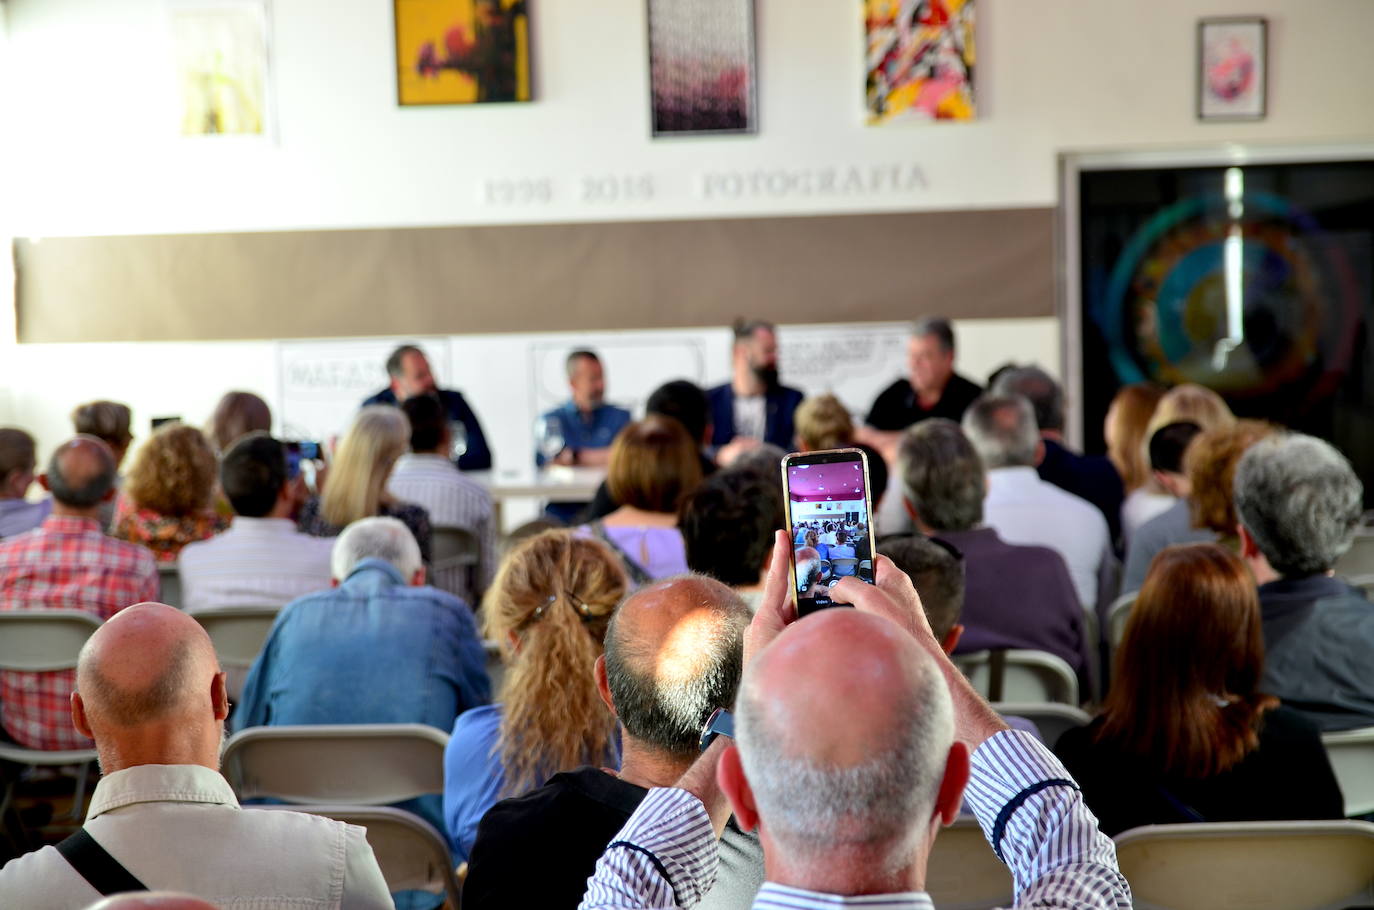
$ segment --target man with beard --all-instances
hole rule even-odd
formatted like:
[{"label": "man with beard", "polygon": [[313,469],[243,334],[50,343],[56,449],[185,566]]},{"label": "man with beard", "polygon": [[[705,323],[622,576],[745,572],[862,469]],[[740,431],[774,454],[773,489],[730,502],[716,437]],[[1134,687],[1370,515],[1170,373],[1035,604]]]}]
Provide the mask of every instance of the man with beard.
[{"label": "man with beard", "polygon": [[[566,361],[566,369],[571,396],[568,402],[543,414],[543,420],[556,421],[561,428],[565,448],[550,460],[556,464],[605,466],[609,459],[610,445],[619,431],[632,421],[631,414],[626,410],[604,402],[606,386],[603,367],[597,354],[590,350],[578,349],[569,354]],[[541,453],[535,457],[542,464],[544,459]]]},{"label": "man with beard", "polygon": [[769,322],[739,320],[734,327],[732,382],[710,389],[708,393],[714,430],[711,445],[720,449],[717,461],[726,465],[737,455],[761,442],[767,442],[791,452],[794,448],[794,412],[804,397],[799,390],[781,385],[778,376],[778,351],[775,327]]}]

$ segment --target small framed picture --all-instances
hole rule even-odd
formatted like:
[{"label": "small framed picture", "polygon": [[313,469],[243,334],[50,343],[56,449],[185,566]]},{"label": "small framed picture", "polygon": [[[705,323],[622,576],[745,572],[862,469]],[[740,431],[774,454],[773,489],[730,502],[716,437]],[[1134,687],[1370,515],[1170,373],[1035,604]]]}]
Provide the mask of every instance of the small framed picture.
[{"label": "small framed picture", "polygon": [[1198,60],[1197,115],[1200,120],[1234,121],[1239,120],[1262,120],[1266,115],[1267,75],[1267,20],[1262,17],[1220,17],[1201,19],[1198,24]]}]

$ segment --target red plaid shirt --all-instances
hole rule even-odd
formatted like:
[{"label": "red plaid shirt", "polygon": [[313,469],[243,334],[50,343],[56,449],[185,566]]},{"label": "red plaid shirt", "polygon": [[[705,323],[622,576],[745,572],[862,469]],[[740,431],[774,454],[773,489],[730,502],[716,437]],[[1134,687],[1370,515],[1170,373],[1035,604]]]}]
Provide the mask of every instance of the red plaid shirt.
[{"label": "red plaid shirt", "polygon": [[[159,599],[159,576],[152,554],[145,548],[106,537],[95,520],[50,515],[36,530],[0,542],[0,610],[76,609],[92,613],[104,621],[120,609],[135,603]],[[35,672],[0,671],[0,723],[15,742],[33,749],[59,750],[92,748],[92,741],[74,730],[71,719],[70,696],[75,687],[75,670]]]}]

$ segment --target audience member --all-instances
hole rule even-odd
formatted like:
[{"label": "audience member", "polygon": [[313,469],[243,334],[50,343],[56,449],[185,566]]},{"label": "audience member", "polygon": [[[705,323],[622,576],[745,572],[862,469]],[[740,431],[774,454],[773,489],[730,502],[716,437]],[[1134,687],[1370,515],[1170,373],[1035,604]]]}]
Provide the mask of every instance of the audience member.
[{"label": "audience member", "polygon": [[585,527],[586,531],[609,545],[619,555],[635,585],[687,571],[684,539],[677,526],[679,508],[685,497],[697,488],[702,479],[697,450],[680,423],[664,417],[652,416],[628,425],[613,442],[607,478],[609,493],[619,508]]},{"label": "audience member", "polygon": [[856,559],[855,548],[850,541],[848,532],[841,528],[833,532],[835,543],[828,546],[829,554],[827,558],[832,561],[832,574],[836,577],[843,577],[855,575],[857,571],[857,564],[850,564],[836,563],[835,560]]},{"label": "audience member", "polygon": [[1088,652],[1093,644],[1084,638],[1084,613],[1063,557],[1048,547],[1016,545],[1006,542],[995,528],[983,525],[986,475],[982,460],[956,423],[936,418],[913,427],[903,440],[899,461],[908,509],[919,532],[946,540],[964,554],[967,573],[963,615],[965,630],[958,644],[958,652],[1017,648],[1042,650],[1063,658],[1075,669],[1085,687],[1088,681]]},{"label": "audience member", "polygon": [[1254,420],[1237,420],[1227,428],[1207,431],[1200,434],[1190,443],[1185,454],[1184,466],[1188,477],[1190,506],[1193,527],[1214,533],[1218,542],[1227,546],[1234,552],[1239,552],[1238,519],[1234,504],[1234,479],[1237,466],[1244,453],[1256,443],[1278,432],[1274,425]]},{"label": "audience member", "polygon": [[[587,766],[554,775],[545,785],[521,797],[498,802],[480,821],[462,897],[464,908],[575,907],[602,852],[653,787],[672,787],[697,757],[700,733],[716,709],[733,705],[742,667],[743,637],[751,615],[738,596],[722,583],[698,576],[682,576],[654,584],[629,597],[616,612],[607,631],[604,656],[596,661],[595,676],[599,695],[621,723],[622,762],[618,771]],[[763,857],[757,838],[728,823],[720,844],[721,872],[696,908],[748,908],[763,879]],[[529,857],[541,857],[539,874],[529,874]]]},{"label": "audience member", "polygon": [[945,654],[953,654],[965,628],[959,623],[965,599],[966,581],[963,555],[953,545],[941,539],[902,534],[886,537],[879,543],[878,552],[892,561],[895,566],[910,579],[920,598],[921,607],[935,639]]},{"label": "audience member", "polygon": [[374,405],[397,405],[416,395],[437,394],[444,406],[449,422],[463,424],[466,440],[465,450],[457,460],[458,467],[465,471],[488,470],[492,468],[492,455],[477,417],[460,392],[450,389],[439,389],[426,356],[417,346],[407,344],[396,348],[387,359],[386,368],[390,385],[362,402],[364,408]]},{"label": "audience member", "polygon": [[1103,434],[1108,456],[1122,480],[1126,497],[1121,510],[1122,535],[1127,542],[1137,528],[1172,503],[1172,499],[1160,500],[1161,494],[1152,490],[1152,474],[1147,454],[1147,427],[1164,390],[1153,383],[1138,382],[1122,386],[1112,399],[1103,422]]},{"label": "audience member", "polygon": [[411,431],[408,419],[399,408],[391,406],[368,406],[359,412],[341,442],[320,496],[309,498],[300,510],[297,523],[303,532],[316,536],[336,537],[345,526],[361,519],[376,516],[398,518],[412,532],[426,562],[431,558],[431,527],[429,513],[421,506],[395,498],[387,489],[388,480],[396,463],[409,447]]},{"label": "audience member", "polygon": [[798,407],[795,415],[797,451],[804,452],[849,447],[854,443],[855,427],[848,411],[838,398],[830,393],[805,399]]},{"label": "audience member", "polygon": [[[579,349],[569,354],[566,360],[566,370],[571,396],[568,402],[543,414],[541,419],[553,422],[560,428],[565,448],[550,460],[559,465],[604,465],[608,463],[610,446],[617,433],[633,419],[628,410],[604,403],[605,383],[603,366],[597,354],[591,350]],[[536,460],[542,466],[545,460],[543,453],[537,453]]]},{"label": "audience member", "polygon": [[[117,471],[123,462],[133,438],[131,430],[132,410],[125,404],[102,400],[81,405],[74,409],[71,415],[74,432],[78,435],[89,435],[100,439],[109,446],[115,458],[117,473],[115,483],[116,490],[122,485],[123,477]],[[102,504],[101,527],[108,530],[112,526],[114,511],[114,500]]]},{"label": "audience member", "polygon": [[[0,611],[33,610],[81,610],[105,621],[129,604],[157,598],[160,581],[153,558],[146,549],[107,537],[98,524],[100,505],[112,496],[116,462],[106,444],[92,437],[78,436],[57,448],[39,482],[53,497],[52,512],[35,531],[0,543]],[[51,671],[0,671],[0,725],[11,740],[29,748],[55,750],[91,748],[89,740],[72,728],[68,703],[76,681],[73,670]]]},{"label": "audience member", "polygon": [[1041,438],[1042,454],[1034,466],[1041,479],[1096,506],[1107,522],[1111,542],[1121,538],[1121,515],[1125,493],[1122,479],[1112,461],[1106,456],[1080,454],[1068,448],[1064,439],[1064,392],[1059,383],[1038,366],[1015,368],[1001,375],[989,390],[989,394],[1001,397],[1018,395],[1030,402]]},{"label": "audience member", "polygon": [[734,445],[721,453],[720,462],[727,465],[739,451],[765,441],[781,447],[792,446],[794,438],[794,412],[804,397],[800,391],[781,384],[778,375],[778,349],[775,327],[766,321],[738,320],[733,327],[732,376],[731,382],[712,388],[707,392],[714,431],[709,444],[718,448]]},{"label": "audience member", "polygon": [[1171,497],[1173,504],[1158,515],[1144,522],[1129,538],[1121,588],[1123,594],[1139,590],[1154,557],[1167,546],[1186,543],[1211,542],[1218,537],[1210,528],[1193,528],[1192,507],[1189,501],[1192,486],[1184,467],[1187,449],[1202,430],[1195,422],[1176,422],[1159,427],[1149,438],[1148,452],[1154,475],[1154,487],[1167,492],[1158,495]]},{"label": "audience member", "polygon": [[[425,572],[415,540],[403,523],[394,518],[374,517],[350,523],[334,544],[331,562],[335,587],[294,600],[281,612],[249,674],[231,722],[235,730],[257,726],[326,724],[421,723],[449,732],[460,713],[491,702],[484,650],[470,608],[451,594],[424,585]],[[441,799],[428,795],[401,807],[413,810],[442,831]]]},{"label": "audience member", "polygon": [[103,895],[87,880],[102,872],[132,879],[127,890],[164,889],[193,894],[224,907],[319,906],[323,894],[339,907],[380,910],[394,906],[364,829],[303,812],[243,810],[218,770],[228,706],[224,677],[208,635],[192,618],[170,606],[146,602],[122,611],[93,634],[82,651],[68,717],[84,738],[94,738],[103,776],[94,793],[80,837],[94,841],[94,852],[108,854],[105,864],[88,858],[81,872],[53,845],[8,863],[0,873],[0,891],[7,907],[81,910]]},{"label": "audience member", "polygon": [[[767,443],[763,443],[747,452],[743,453],[727,467],[731,470],[752,472],[775,486],[780,497],[783,493],[781,463],[788,453],[780,447]],[[704,476],[714,476],[709,473]]]},{"label": "audience member", "polygon": [[1359,590],[1332,576],[1332,566],[1350,547],[1361,517],[1363,486],[1344,456],[1323,440],[1294,434],[1268,438],[1251,447],[1241,459],[1234,475],[1235,508],[1239,518],[1241,553],[1257,580],[1267,654],[1262,687],[1327,731],[1374,725],[1374,675],[1370,671],[1370,658],[1374,653],[1374,609]]},{"label": "audience member", "polygon": [[963,429],[987,470],[987,490],[983,521],[1010,544],[1049,546],[1062,556],[1070,571],[1080,604],[1091,609],[1098,605],[1102,577],[1112,559],[1110,531],[1102,512],[1083,499],[1039,478],[1034,469],[1044,450],[1030,403],[1025,398],[986,396],[975,402],[964,416]]},{"label": "audience member", "polygon": [[220,485],[236,516],[229,530],[205,541],[189,543],[182,549],[178,562],[181,581],[182,608],[190,612],[227,607],[282,605],[301,595],[330,586],[330,552],[334,541],[299,533],[290,516],[304,495],[302,481],[288,475],[288,461],[283,443],[258,430],[239,438],[224,454],[220,466]]},{"label": "audience member", "polygon": [[[1190,420],[1162,425],[1144,440],[1140,448],[1146,469],[1151,472],[1149,478],[1131,491],[1123,505],[1123,527],[1128,539],[1147,522],[1169,510],[1182,498],[1186,498],[1186,492],[1180,492],[1179,483],[1166,483],[1170,479],[1182,479],[1186,486],[1186,475],[1182,474],[1181,459],[1187,444],[1202,429]],[[1154,466],[1157,446],[1164,462],[1177,465],[1170,470],[1162,471]],[[1176,450],[1177,458],[1170,457]]]},{"label": "audience member", "polygon": [[499,645],[505,667],[496,704],[468,710],[457,717],[445,755],[444,822],[457,859],[465,861],[472,847],[479,821],[497,800],[525,794],[558,773],[586,765],[617,767],[619,763],[614,717],[600,700],[590,669],[601,654],[608,622],[629,587],[619,560],[604,544],[563,531],[548,531],[520,542],[508,553],[482,602],[483,635]]},{"label": "audience member", "polygon": [[878,396],[865,420],[871,431],[864,440],[886,454],[900,442],[900,433],[912,424],[930,417],[943,417],[959,421],[968,407],[982,392],[979,386],[954,371],[956,349],[953,330],[948,320],[941,317],[927,317],[915,323],[908,344],[908,376],[895,381]]},{"label": "audience member", "polygon": [[1185,421],[1196,423],[1205,431],[1225,429],[1234,424],[1235,418],[1227,404],[1217,393],[1206,387],[1192,383],[1184,383],[1170,389],[1161,397],[1152,414],[1146,428],[1145,435],[1146,440],[1165,424]]},{"label": "audience member", "polygon": [[1090,726],[1064,732],[1055,750],[1082,789],[1083,798],[1109,836],[1142,825],[1211,821],[1343,818],[1343,799],[1316,727],[1299,713],[1280,704],[1260,683],[1265,661],[1259,602],[1249,572],[1239,558],[1214,543],[1171,546],[1157,556],[1130,614],[1102,714]]},{"label": "audience member", "polygon": [[184,545],[211,537],[229,527],[229,521],[213,509],[217,467],[215,454],[201,430],[188,425],[172,423],[160,426],[137,452],[126,482],[116,502],[111,533],[114,537],[147,547],[159,562],[174,563]]},{"label": "audience member", "polygon": [[38,527],[51,512],[53,504],[49,497],[37,502],[29,502],[25,497],[35,479],[36,457],[35,441],[27,432],[17,428],[0,428],[0,538],[9,538]]},{"label": "audience member", "polygon": [[272,413],[267,403],[256,394],[244,391],[231,391],[224,394],[217,404],[210,420],[208,436],[217,453],[227,452],[236,440],[250,433],[257,432],[270,433],[272,428]]},{"label": "audience member", "polygon": [[1129,908],[1129,887],[1117,869],[1112,843],[1101,833],[1061,764],[1031,737],[1009,730],[938,648],[910,583],[886,558],[877,558],[879,588],[846,578],[832,593],[858,610],[824,610],[792,624],[784,573],[776,571],[746,641],[746,667],[737,702],[734,744],[707,728],[705,752],[672,788],[651,790],[599,860],[582,908],[692,906],[714,879],[719,865],[718,837],[732,808],[742,829],[758,828],[766,859],[766,879],[753,906],[835,906],[851,904],[927,907],[926,860],[939,827],[957,817],[964,789],[995,850],[1013,872],[1018,905]]},{"label": "audience member", "polygon": [[683,503],[679,525],[684,540],[686,561],[691,571],[704,574],[732,587],[751,609],[756,608],[771,556],[774,530],[784,525],[784,508],[777,470],[766,476],[752,470],[733,467],[707,478]]},{"label": "audience member", "polygon": [[494,501],[486,488],[462,474],[448,457],[451,433],[442,405],[435,396],[423,395],[410,397],[400,406],[410,423],[410,452],[400,456],[387,484],[388,492],[398,500],[418,504],[426,510],[433,526],[464,529],[472,533],[478,544],[478,561],[472,584],[466,567],[441,568],[435,571],[431,583],[475,605],[495,574],[497,559],[497,532]]}]

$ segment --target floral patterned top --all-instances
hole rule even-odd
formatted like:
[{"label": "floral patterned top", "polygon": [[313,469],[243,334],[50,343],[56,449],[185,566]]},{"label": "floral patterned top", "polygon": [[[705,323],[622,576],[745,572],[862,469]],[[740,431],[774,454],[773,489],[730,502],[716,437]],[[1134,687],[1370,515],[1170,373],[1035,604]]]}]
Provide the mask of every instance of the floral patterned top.
[{"label": "floral patterned top", "polygon": [[[378,512],[378,517],[392,517],[398,519],[408,527],[418,543],[422,559],[427,565],[432,562],[431,549],[431,525],[428,511],[419,505],[406,502],[381,503]],[[332,537],[341,533],[344,528],[328,523],[321,514],[319,498],[312,496],[302,506],[297,518],[297,524],[300,531],[313,536]]]},{"label": "floral patterned top", "polygon": [[176,561],[182,547],[189,543],[209,538],[228,529],[231,520],[208,509],[189,516],[166,516],[149,509],[137,507],[129,498],[121,494],[117,501],[112,523],[111,536],[147,547],[153,554],[158,563],[171,563]]}]

